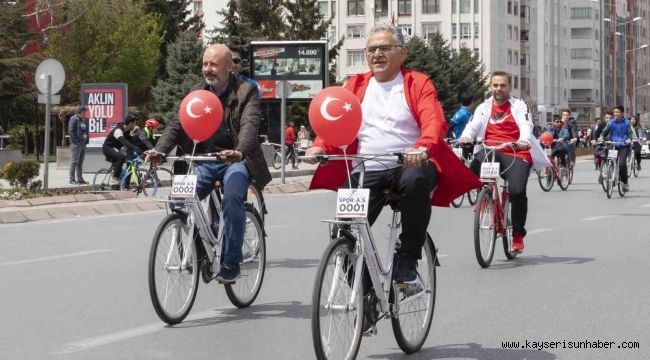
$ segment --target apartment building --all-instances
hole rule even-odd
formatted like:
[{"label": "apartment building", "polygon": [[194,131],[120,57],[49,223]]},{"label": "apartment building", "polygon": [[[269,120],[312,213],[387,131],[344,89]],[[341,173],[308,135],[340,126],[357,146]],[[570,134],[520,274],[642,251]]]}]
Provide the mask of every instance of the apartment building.
[{"label": "apartment building", "polygon": [[[650,46],[633,52],[634,58],[633,58],[635,71],[633,87],[634,91],[634,97],[632,111],[638,114],[646,127],[650,126]],[[636,47],[641,47],[645,45],[650,45],[650,0],[640,0],[635,2],[634,1],[633,16],[642,18],[634,27],[634,34],[633,38],[636,39]]]}]

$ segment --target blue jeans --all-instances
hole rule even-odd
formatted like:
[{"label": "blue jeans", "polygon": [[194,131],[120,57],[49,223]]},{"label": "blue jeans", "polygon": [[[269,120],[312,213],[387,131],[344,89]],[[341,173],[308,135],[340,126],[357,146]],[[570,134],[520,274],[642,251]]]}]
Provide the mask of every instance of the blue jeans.
[{"label": "blue jeans", "polygon": [[217,162],[207,162],[203,163],[197,163],[194,172],[197,176],[197,195],[202,199],[209,195],[214,188],[214,184],[216,180],[221,180],[223,184],[224,194],[222,204],[224,227],[224,261],[233,264],[239,264],[243,259],[242,250],[245,228],[246,217],[244,204],[246,199],[249,180],[249,174],[247,169],[243,162],[228,164]]}]

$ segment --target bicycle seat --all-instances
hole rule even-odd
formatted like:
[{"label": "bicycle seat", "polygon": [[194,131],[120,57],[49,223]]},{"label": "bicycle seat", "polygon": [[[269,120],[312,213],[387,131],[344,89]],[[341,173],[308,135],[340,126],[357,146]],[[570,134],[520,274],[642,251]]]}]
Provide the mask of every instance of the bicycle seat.
[{"label": "bicycle seat", "polygon": [[393,210],[399,210],[400,197],[401,195],[397,190],[389,187],[382,189],[382,192],[384,196],[384,199],[385,205],[389,205]]}]

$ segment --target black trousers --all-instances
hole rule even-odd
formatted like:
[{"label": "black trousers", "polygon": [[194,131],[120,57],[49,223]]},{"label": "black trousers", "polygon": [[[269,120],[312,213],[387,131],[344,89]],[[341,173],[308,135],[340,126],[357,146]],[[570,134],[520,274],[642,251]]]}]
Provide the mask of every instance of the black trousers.
[{"label": "black trousers", "polygon": [[[385,200],[383,192],[384,188],[392,188],[400,194],[401,226],[402,231],[400,235],[401,246],[396,253],[403,255],[410,256],[421,259],[421,250],[426,238],[426,234],[431,215],[431,193],[437,183],[437,170],[434,164],[428,161],[425,167],[398,167],[391,170],[367,172],[364,177],[363,188],[370,188],[370,197],[368,219],[371,226],[375,222],[383,209]],[[358,186],[359,174],[352,174],[352,187]]]},{"label": "black trousers", "polygon": [[560,160],[561,165],[567,166],[567,152],[564,146],[564,145],[554,142],[551,146],[553,156],[559,158]]},{"label": "black trousers", "polygon": [[619,178],[623,184],[627,184],[628,182],[627,165],[627,157],[629,153],[630,149],[626,147],[624,147],[617,149],[618,151],[618,157],[617,155],[619,168],[618,170],[619,172]]},{"label": "black trousers", "polygon": [[110,147],[103,147],[103,154],[114,163],[114,171],[113,176],[118,179],[120,178],[121,172],[122,167],[126,159],[127,154],[124,149],[120,150]]},{"label": "black trousers", "polygon": [[[528,201],[526,193],[530,164],[522,159],[517,157],[500,153],[496,153],[495,160],[500,163],[500,169],[503,178],[507,179],[511,208],[511,217],[513,228],[513,233],[518,233],[525,237],[526,233],[525,226],[527,218],[527,207]],[[481,164],[486,156],[484,149],[475,154],[475,158],[470,167],[476,176],[480,176],[480,172]]]},{"label": "black trousers", "polygon": [[294,151],[295,144],[285,144],[287,148],[286,151],[288,152],[288,156],[291,160],[292,166],[295,167],[296,165],[296,160],[295,149]]},{"label": "black trousers", "polygon": [[634,155],[635,159],[637,164],[640,165],[642,159],[641,156],[641,149],[642,145],[637,142],[636,142],[631,146],[633,147]]}]

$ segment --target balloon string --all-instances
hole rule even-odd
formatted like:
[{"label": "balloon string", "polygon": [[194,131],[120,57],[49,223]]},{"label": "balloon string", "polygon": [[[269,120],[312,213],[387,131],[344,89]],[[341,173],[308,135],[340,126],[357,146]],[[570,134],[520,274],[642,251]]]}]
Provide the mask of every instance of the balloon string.
[{"label": "balloon string", "polygon": [[349,188],[352,189],[352,185],[351,178],[350,170],[348,161],[347,156],[346,150],[347,146],[343,146],[342,148],[344,156],[344,160],[346,167],[348,179]]},{"label": "balloon string", "polygon": [[188,175],[194,165],[194,160],[193,160],[195,153],[195,152],[198,142],[199,141],[193,140],[194,145],[193,148],[190,162],[190,166],[188,168]]}]

